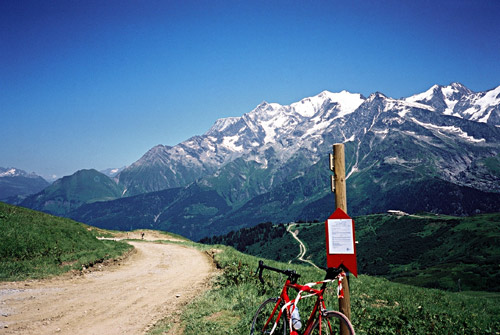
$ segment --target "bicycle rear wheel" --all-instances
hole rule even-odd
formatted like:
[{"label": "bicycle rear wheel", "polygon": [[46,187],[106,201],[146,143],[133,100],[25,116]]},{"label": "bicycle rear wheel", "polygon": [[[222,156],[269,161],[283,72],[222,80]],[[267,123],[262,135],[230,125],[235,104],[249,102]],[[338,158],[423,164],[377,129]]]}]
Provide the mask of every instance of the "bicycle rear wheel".
[{"label": "bicycle rear wheel", "polygon": [[[270,334],[273,327],[280,311],[281,306],[277,309],[273,316],[269,321],[269,319],[274,308],[279,298],[270,298],[260,305],[253,319],[250,335]],[[286,335],[286,322],[287,318],[284,312],[281,317],[277,326],[273,334],[280,335]]]},{"label": "bicycle rear wheel", "polygon": [[327,335],[340,334],[340,326],[344,325],[349,335],[355,335],[355,332],[351,323],[345,315],[340,312],[336,311],[327,311],[321,319],[321,324],[319,317],[315,322],[313,326],[312,331],[308,334],[312,335],[316,335],[323,334]]}]

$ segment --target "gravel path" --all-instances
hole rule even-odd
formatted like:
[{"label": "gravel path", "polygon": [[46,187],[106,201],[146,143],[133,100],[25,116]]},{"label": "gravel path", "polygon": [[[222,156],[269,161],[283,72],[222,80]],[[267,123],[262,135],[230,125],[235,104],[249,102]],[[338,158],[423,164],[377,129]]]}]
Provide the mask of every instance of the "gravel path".
[{"label": "gravel path", "polygon": [[167,316],[175,320],[180,309],[187,304],[192,297],[207,287],[207,282],[214,269],[208,256],[197,250],[180,245],[145,242],[130,242],[137,251],[118,265],[106,267],[101,271],[90,272],[80,276],[55,278],[50,280],[0,283],[0,334],[138,334],[144,334],[155,322]]},{"label": "gravel path", "polygon": [[307,252],[306,246],[305,245],[298,237],[298,230],[294,231],[292,231],[296,224],[294,223],[290,223],[287,228],[287,230],[298,243],[299,243],[300,249],[299,255],[297,257],[300,261],[308,263],[318,269],[320,268],[311,261],[307,259],[304,259],[304,257]]}]

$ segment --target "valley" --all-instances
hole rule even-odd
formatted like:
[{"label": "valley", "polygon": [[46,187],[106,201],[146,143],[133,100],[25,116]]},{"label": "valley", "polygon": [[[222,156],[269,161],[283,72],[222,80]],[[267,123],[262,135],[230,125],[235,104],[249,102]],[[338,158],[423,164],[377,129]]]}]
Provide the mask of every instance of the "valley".
[{"label": "valley", "polygon": [[[1,1],[0,72],[0,335],[200,335],[258,335],[292,335],[345,334],[341,326],[325,321],[334,316],[351,320],[350,334],[365,335],[500,335],[500,0],[468,1],[133,1],[6,1]],[[260,317],[277,301],[263,328]]]},{"label": "valley", "polygon": [[110,177],[95,170],[82,170],[58,180],[38,193],[9,198],[14,204],[70,218],[92,225],[109,229],[157,229],[173,232],[194,240],[256,225],[263,222],[284,223],[302,220],[324,220],[333,203],[329,183],[328,154],[333,143],[344,143],[346,155],[347,193],[350,216],[367,215],[397,209],[410,213],[425,211],[430,213],[463,216],[500,211],[500,126],[499,122],[500,86],[484,92],[474,92],[458,82],[445,86],[435,85],[425,92],[396,100],[377,91],[366,98],[360,94],[343,91],[335,93],[326,91],[287,105],[263,102],[242,116],[219,119],[204,134],[192,137],[174,146],[156,145],[135,162]]},{"label": "valley", "polygon": [[[418,286],[454,291],[500,291],[500,272],[498,268],[500,253],[500,214],[487,214],[468,217],[436,216],[421,212],[419,215],[410,215],[380,214],[355,217],[356,230],[358,271],[363,274],[384,277],[393,281]],[[300,264],[304,262],[311,262],[320,266],[326,266],[326,256],[324,234],[324,222],[302,222],[285,225],[261,224],[251,228],[247,228],[224,235],[202,239],[201,242],[209,244],[223,244],[231,246],[242,252],[265,258]]]},{"label": "valley", "polygon": [[[212,334],[247,334],[253,313],[262,301],[278,293],[282,279],[276,274],[266,272],[263,286],[254,273],[258,261],[264,257],[266,264],[283,269],[292,268],[301,274],[301,282],[315,281],[324,277],[324,272],[302,262],[289,264],[299,253],[299,245],[284,225],[275,225],[270,222],[230,233],[226,236],[258,257],[245,254],[225,245],[206,245],[190,242],[180,236],[151,230],[117,232],[104,230],[39,212],[0,203],[1,238],[4,243],[0,244],[0,274],[4,279],[8,275],[26,280],[0,282],[1,334],[99,334],[103,333],[198,334],[209,329]],[[463,292],[452,292],[406,285],[375,276],[360,274],[358,278],[351,278],[352,321],[358,334],[446,334],[450,333],[495,334],[500,330],[498,318],[500,307],[498,292],[467,291],[467,281],[463,279]],[[493,229],[498,216],[480,216],[473,221],[447,217],[437,220],[421,213],[409,221],[392,217],[370,216],[356,219],[359,230],[358,238],[371,254],[370,243],[375,242],[370,236],[382,236],[395,225],[405,244],[405,236],[420,237],[429,242],[443,234],[443,226],[450,225],[455,231],[466,233],[472,243],[464,243],[461,233],[457,235],[465,250],[481,241],[491,244],[478,258],[490,262],[487,252],[497,255],[497,230]],[[315,258],[324,252],[324,245],[314,244],[324,226],[321,222],[297,222],[291,230],[300,238],[307,249],[303,259]],[[105,260],[99,251],[103,248],[121,247],[121,251],[110,260]],[[396,238],[392,249],[376,248],[376,252],[387,253],[387,261],[395,262],[393,249],[401,249]],[[63,270],[62,275],[47,274],[45,270],[51,264]],[[326,296],[327,307],[338,306],[335,293]],[[460,260],[463,250],[458,249],[449,255]],[[429,245],[416,238],[423,252]],[[41,238],[28,249],[25,242]],[[130,253],[123,246],[133,245],[135,252]],[[433,279],[444,282],[444,275],[440,274]],[[265,259],[277,255],[281,262]],[[443,247],[458,247],[448,241]],[[412,234],[403,233],[408,229],[413,230]],[[306,301],[300,308],[307,308]]]},{"label": "valley", "polygon": [[[396,328],[401,334],[473,333],[478,329],[498,332],[498,300],[499,282],[498,259],[500,196],[500,129],[498,121],[500,87],[484,92],[472,92],[457,82],[447,86],[436,86],[413,97],[394,99],[377,92],[367,97],[345,91],[337,93],[324,92],[288,105],[264,102],[243,116],[220,119],[205,133],[173,146],[156,145],[135,162],[111,177],[95,170],[82,170],[60,179],[33,194],[10,194],[6,200],[23,207],[9,207],[2,203],[0,221],[10,223],[2,232],[1,278],[12,280],[53,277],[71,271],[84,273],[64,284],[64,279],[41,279],[33,283],[35,290],[8,282],[2,292],[10,302],[20,301],[33,308],[33,323],[26,322],[15,310],[3,313],[14,322],[3,330],[36,333],[36,327],[52,332],[75,333],[73,319],[81,318],[85,330],[108,329],[122,298],[133,308],[118,313],[129,316],[146,303],[154,309],[140,319],[119,319],[124,328],[143,332],[156,322],[154,332],[176,331],[180,321],[187,335],[210,329],[213,334],[246,334],[252,313],[264,296],[275,291],[278,280],[262,288],[253,274],[259,258],[273,259],[276,266],[297,268],[308,281],[321,278],[322,272],[295,259],[297,255],[318,265],[324,264],[323,222],[332,211],[334,202],[329,183],[328,154],[333,143],[345,143],[348,208],[357,225],[359,279],[353,281],[353,321],[360,334],[384,334]],[[208,292],[184,307],[183,295],[167,289],[174,280],[167,271],[179,267],[183,273],[173,274],[185,283],[175,290],[183,289],[198,265],[173,255],[187,246],[208,252],[221,271]],[[185,238],[209,244],[173,241],[168,244],[132,242],[137,251],[116,269],[86,273],[81,270],[99,266],[127,252],[129,244],[95,238],[114,235],[97,228],[125,231],[119,235],[138,238],[137,229],[150,231],[145,240],[163,236],[151,230],[169,231],[178,241]],[[39,313],[37,303],[52,304],[51,298],[68,301],[69,319],[61,309],[52,314]],[[11,167],[1,181],[25,190],[26,179]],[[95,283],[122,270],[123,283],[114,287],[114,280]],[[87,293],[99,307],[95,315],[80,291]],[[143,248],[155,248],[147,259],[163,259],[147,268],[148,260],[137,258],[150,252]],[[161,291],[162,308],[146,300]],[[412,214],[402,217],[380,214],[395,209]],[[293,221],[293,235],[285,228]],[[253,256],[241,254],[223,243]],[[57,215],[53,217],[26,208]],[[174,315],[167,309],[171,305],[176,311]],[[58,296],[67,292],[76,297]],[[115,306],[103,304],[114,300]],[[184,262],[192,265],[182,268]]]}]

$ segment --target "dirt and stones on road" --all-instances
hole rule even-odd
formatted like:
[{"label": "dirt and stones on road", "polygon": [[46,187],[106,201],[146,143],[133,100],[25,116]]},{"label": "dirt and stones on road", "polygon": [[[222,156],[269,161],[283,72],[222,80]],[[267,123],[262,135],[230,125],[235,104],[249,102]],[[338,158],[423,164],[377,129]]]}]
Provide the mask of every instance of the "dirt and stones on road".
[{"label": "dirt and stones on road", "polygon": [[137,250],[118,265],[107,267],[102,271],[95,271],[79,276],[66,276],[48,280],[0,283],[0,334],[138,334],[142,334],[159,320],[167,316],[172,319],[178,315],[178,311],[188,303],[190,299],[206,287],[213,270],[213,265],[208,256],[192,248],[174,244],[164,244],[138,241],[130,242]]}]

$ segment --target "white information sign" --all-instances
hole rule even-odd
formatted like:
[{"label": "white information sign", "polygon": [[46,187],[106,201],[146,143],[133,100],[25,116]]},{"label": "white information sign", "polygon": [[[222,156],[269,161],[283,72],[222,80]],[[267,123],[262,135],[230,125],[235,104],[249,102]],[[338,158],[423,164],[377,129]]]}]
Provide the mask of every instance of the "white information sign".
[{"label": "white information sign", "polygon": [[328,232],[329,250],[329,254],[354,254],[354,242],[352,224],[352,219],[328,219]]}]

